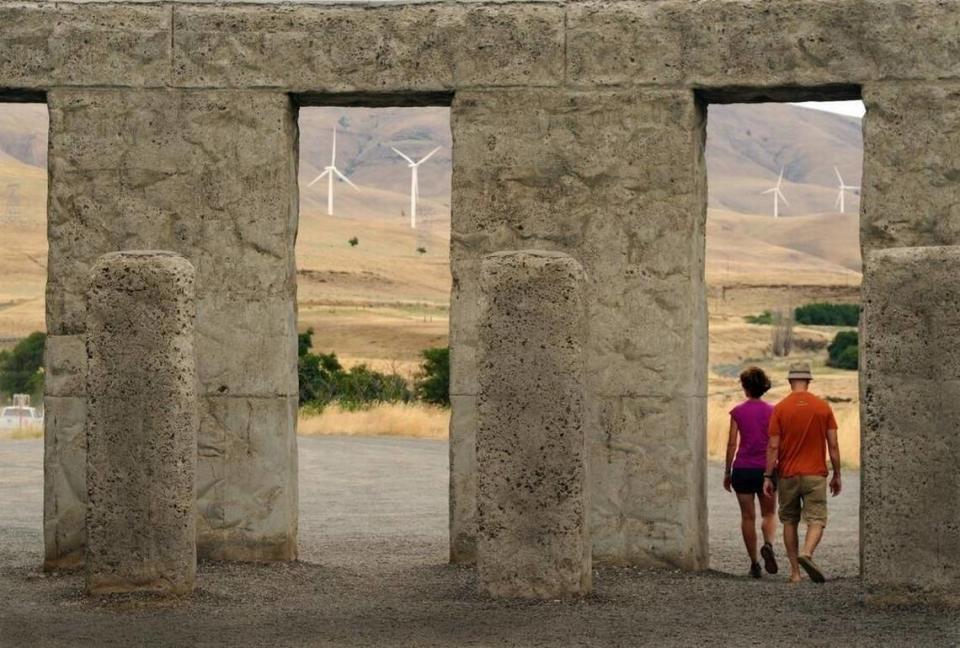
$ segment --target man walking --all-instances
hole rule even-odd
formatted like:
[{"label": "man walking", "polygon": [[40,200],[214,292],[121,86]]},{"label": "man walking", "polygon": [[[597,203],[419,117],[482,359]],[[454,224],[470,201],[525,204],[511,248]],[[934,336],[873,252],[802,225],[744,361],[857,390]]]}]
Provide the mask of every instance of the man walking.
[{"label": "man walking", "polygon": [[[841,492],[841,473],[836,420],[829,404],[808,391],[812,376],[809,364],[799,363],[791,366],[788,373],[791,393],[776,405],[770,420],[768,445],[763,489],[765,494],[772,494],[776,488],[779,492],[779,515],[783,528],[784,542],[791,568],[790,582],[799,582],[801,566],[813,582],[823,583],[825,579],[823,573],[813,560],[813,555],[821,539],[827,520],[827,468],[825,458],[828,449],[834,475],[828,484],[833,497]],[[808,527],[802,554],[799,550],[798,526],[802,518]],[[779,483],[775,488],[774,479],[775,469],[779,476]]]}]

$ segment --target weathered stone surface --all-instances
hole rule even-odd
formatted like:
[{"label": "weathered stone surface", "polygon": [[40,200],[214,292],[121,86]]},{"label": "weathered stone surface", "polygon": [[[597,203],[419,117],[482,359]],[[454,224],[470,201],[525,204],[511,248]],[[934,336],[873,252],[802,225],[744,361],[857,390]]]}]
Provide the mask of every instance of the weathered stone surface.
[{"label": "weathered stone surface", "polygon": [[187,260],[171,252],[121,252],[104,255],[91,269],[87,313],[88,385],[86,477],[87,495],[86,588],[91,594],[145,590],[178,595],[193,592],[196,566],[196,477],[198,401],[194,344],[195,297],[194,270]]},{"label": "weathered stone surface", "polygon": [[449,458],[450,471],[449,508],[450,536],[450,561],[455,564],[472,564],[476,559],[477,478],[476,447],[477,411],[477,395],[461,395],[451,394],[451,412]]},{"label": "weathered stone surface", "polygon": [[126,4],[89,4],[18,2],[0,3],[0,88],[43,88],[68,85],[165,86],[170,74],[170,11],[167,7]]},{"label": "weathered stone surface", "polygon": [[44,357],[44,393],[48,396],[81,396],[86,394],[86,370],[87,360],[85,340],[81,335],[60,336],[54,335],[48,335],[45,340]]},{"label": "weathered stone surface", "polygon": [[955,54],[960,23],[953,3],[894,0],[781,0],[762,4],[751,0],[710,0],[694,3],[675,1],[631,2],[590,0],[568,4],[567,29],[568,79],[576,86],[678,83],[687,87],[760,87],[853,84],[869,80],[954,78],[960,75],[960,59]]},{"label": "weathered stone surface", "polygon": [[960,605],[960,477],[955,469],[960,459],[960,341],[956,333],[960,326],[960,288],[956,280],[960,267],[960,247],[895,248],[873,251],[866,256],[863,290],[863,342],[861,354],[862,432],[861,503],[861,565],[866,601],[877,604],[930,602]]},{"label": "weathered stone surface", "polygon": [[864,144],[863,201],[861,225],[861,243],[865,250],[885,248],[936,245],[955,245],[960,243],[960,200],[956,189],[960,177],[960,160],[956,153],[960,148],[960,83],[919,84],[884,83],[865,86],[863,95],[867,110],[864,126]]},{"label": "weathered stone surface", "polygon": [[[201,395],[282,400],[297,393],[296,362],[294,239],[296,230],[296,125],[290,99],[277,93],[176,91],[60,90],[49,92],[51,131],[49,227],[50,275],[47,290],[48,329],[57,337],[81,335],[85,329],[84,278],[99,255],[118,249],[157,248],[174,250],[192,261],[197,273],[197,360]],[[295,535],[278,542],[276,535],[296,530],[296,489],[264,502],[287,508],[274,514],[284,521],[268,531],[263,523],[235,523],[231,536],[239,549],[223,548],[224,554],[242,553],[259,544],[295,546]],[[226,483],[224,494],[243,487],[251,476],[224,464],[224,456],[200,455],[201,470],[216,471]],[[258,461],[283,475],[295,468],[286,449],[276,456],[235,458],[239,465]],[[232,417],[221,432],[229,440],[247,440],[251,432],[244,417]],[[294,424],[280,418],[271,426],[257,428],[270,435],[285,435],[286,444],[295,444]],[[57,393],[78,376],[61,381],[57,368],[50,365]],[[277,445],[252,443],[250,451],[273,452]],[[70,454],[61,459],[83,463],[82,455]],[[46,520],[54,529],[65,514],[61,507],[60,517]],[[71,502],[69,495],[51,494],[53,500]],[[51,472],[74,468],[48,465]],[[59,362],[57,350],[49,362]],[[278,554],[271,547],[265,557]]]},{"label": "weathered stone surface", "polygon": [[74,568],[82,565],[86,533],[86,502],[87,498],[86,479],[86,398],[81,396],[61,397],[46,394],[44,398],[44,542],[45,548],[44,569]]},{"label": "weathered stone surface", "polygon": [[198,553],[201,558],[224,560],[291,560],[297,558],[298,496],[297,449],[296,441],[297,395],[276,397],[207,397],[203,400],[198,449],[199,463],[197,482],[198,512]]},{"label": "weathered stone surface", "polygon": [[[689,568],[706,567],[706,510],[702,491],[705,468],[703,430],[706,360],[706,319],[703,281],[705,178],[703,162],[703,116],[690,91],[624,91],[578,92],[517,90],[458,94],[450,119],[455,140],[453,184],[451,342],[451,392],[469,395],[476,366],[478,284],[476,267],[485,252],[532,247],[568,252],[582,261],[588,275],[587,308],[591,324],[586,355],[589,396],[592,493],[597,502],[616,501],[624,490],[642,494],[666,487],[684,492],[671,511],[654,502],[645,513],[645,499],[630,504],[630,512],[594,509],[595,559],[606,563],[673,564]],[[670,461],[638,450],[637,438],[664,433],[646,425],[624,430],[616,416],[600,416],[600,402],[639,398],[657,399],[661,416],[677,424],[667,429]],[[452,485],[466,490],[452,501],[468,503],[469,480],[458,472],[476,470],[465,461],[452,461]],[[468,507],[456,505],[450,539],[462,538],[473,525]],[[662,522],[674,532],[651,543],[634,535]],[[454,420],[470,420],[454,403]],[[459,430],[455,422],[451,432],[455,453]],[[688,459],[688,469],[676,471],[676,462]],[[607,475],[624,475],[629,485]]]},{"label": "weathered stone surface", "polygon": [[110,250],[159,248],[175,250],[190,259],[197,269],[198,297],[216,296],[222,302],[245,302],[293,295],[295,276],[292,250],[296,227],[295,121],[289,99],[278,94],[250,92],[223,92],[88,90],[63,90],[50,93],[50,197],[49,201],[50,279],[48,286],[48,327],[54,335],[83,332],[83,278],[96,257]]},{"label": "weathered stone surface", "polygon": [[188,87],[280,87],[299,92],[332,93],[391,93],[444,92],[456,87],[531,85],[560,85],[564,69],[563,36],[564,10],[559,4],[399,4],[376,7],[288,5],[276,6],[187,6],[174,8],[174,72],[177,84]]},{"label": "weathered stone surface", "polygon": [[591,586],[591,550],[588,523],[588,485],[584,412],[586,388],[584,376],[585,324],[584,274],[580,264],[570,256],[556,252],[524,251],[493,254],[484,258],[481,276],[478,423],[476,442],[478,473],[478,512],[477,561],[480,592],[497,597],[551,598],[588,594]]}]

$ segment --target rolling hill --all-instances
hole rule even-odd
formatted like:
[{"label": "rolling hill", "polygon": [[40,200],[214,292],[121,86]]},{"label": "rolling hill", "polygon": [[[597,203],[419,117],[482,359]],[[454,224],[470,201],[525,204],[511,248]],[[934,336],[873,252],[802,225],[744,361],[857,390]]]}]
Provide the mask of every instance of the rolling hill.
[{"label": "rolling hill", "polygon": [[[297,249],[301,311],[304,318],[330,309],[388,307],[398,317],[432,319],[435,308],[446,309],[450,281],[448,265],[451,146],[448,111],[443,108],[346,109],[342,108],[305,108],[300,111],[300,157],[301,217]],[[715,283],[801,283],[821,285],[857,285],[860,266],[855,195],[848,198],[848,214],[840,216],[832,208],[836,193],[833,165],[840,167],[848,184],[860,184],[861,151],[860,120],[782,104],[710,106],[708,117],[707,159],[709,176],[708,279]],[[46,111],[41,105],[8,104],[0,107],[0,274],[0,338],[16,337],[43,326],[42,294],[45,279]],[[326,216],[326,180],[307,186],[329,164],[332,125],[337,124],[337,166],[358,186],[356,190],[340,180],[335,185],[335,217]],[[417,159],[439,145],[440,151],[420,168],[419,229],[411,230],[408,224],[410,171],[391,146]],[[790,202],[777,222],[769,217],[770,197],[760,193],[774,182],[781,166],[784,170],[784,192]],[[360,243],[354,248],[346,242],[355,235]]]}]

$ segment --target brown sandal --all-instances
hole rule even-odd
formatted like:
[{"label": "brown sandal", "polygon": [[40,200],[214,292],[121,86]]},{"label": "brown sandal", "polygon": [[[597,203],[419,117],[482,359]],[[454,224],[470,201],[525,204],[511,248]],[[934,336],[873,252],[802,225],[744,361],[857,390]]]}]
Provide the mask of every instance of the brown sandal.
[{"label": "brown sandal", "polygon": [[814,583],[825,583],[825,578],[822,572],[817,565],[813,562],[812,557],[806,556],[799,556],[798,561],[800,565]]}]

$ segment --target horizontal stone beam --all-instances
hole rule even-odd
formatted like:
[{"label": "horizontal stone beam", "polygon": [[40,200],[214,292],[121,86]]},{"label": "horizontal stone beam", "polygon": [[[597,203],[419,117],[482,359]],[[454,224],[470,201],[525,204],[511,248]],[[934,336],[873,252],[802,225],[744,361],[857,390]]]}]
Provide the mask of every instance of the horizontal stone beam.
[{"label": "horizontal stone beam", "polygon": [[366,105],[419,102],[418,94],[437,99],[455,90],[500,87],[566,86],[573,88],[644,85],[707,89],[848,86],[877,81],[960,79],[960,57],[956,56],[957,13],[953,3],[918,0],[779,0],[761,5],[752,0],[662,0],[629,2],[618,0],[495,2],[426,2],[370,4],[282,3],[73,3],[10,1],[0,6],[0,89],[32,90],[66,86],[234,88],[268,88],[285,92],[349,97]]}]

